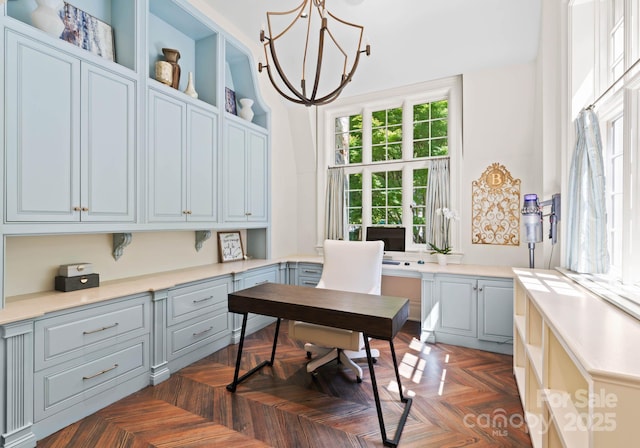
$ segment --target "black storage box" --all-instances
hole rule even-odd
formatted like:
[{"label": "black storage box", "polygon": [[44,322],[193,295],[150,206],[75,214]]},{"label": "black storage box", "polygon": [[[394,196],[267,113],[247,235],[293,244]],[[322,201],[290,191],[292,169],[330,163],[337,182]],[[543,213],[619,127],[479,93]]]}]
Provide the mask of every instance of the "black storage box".
[{"label": "black storage box", "polygon": [[85,275],[68,277],[62,276],[55,276],[55,290],[66,292],[95,287],[99,286],[99,274],[95,273]]}]

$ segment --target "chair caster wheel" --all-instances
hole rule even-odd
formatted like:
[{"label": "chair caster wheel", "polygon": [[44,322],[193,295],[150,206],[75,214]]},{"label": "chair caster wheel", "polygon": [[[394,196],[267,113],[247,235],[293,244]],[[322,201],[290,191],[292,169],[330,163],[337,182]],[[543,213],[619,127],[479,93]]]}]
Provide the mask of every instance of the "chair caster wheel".
[{"label": "chair caster wheel", "polygon": [[373,358],[372,361],[372,363],[375,363],[373,364],[377,363],[377,358]]},{"label": "chair caster wheel", "polygon": [[311,377],[314,381],[317,380],[318,374],[318,372],[317,371],[313,371],[312,373],[311,371]]},{"label": "chair caster wheel", "polygon": [[362,383],[362,381],[363,381],[361,377],[357,377],[357,383]]},{"label": "chair caster wheel", "polygon": [[312,355],[312,353],[308,351],[307,350],[306,355],[307,359],[311,359]]}]

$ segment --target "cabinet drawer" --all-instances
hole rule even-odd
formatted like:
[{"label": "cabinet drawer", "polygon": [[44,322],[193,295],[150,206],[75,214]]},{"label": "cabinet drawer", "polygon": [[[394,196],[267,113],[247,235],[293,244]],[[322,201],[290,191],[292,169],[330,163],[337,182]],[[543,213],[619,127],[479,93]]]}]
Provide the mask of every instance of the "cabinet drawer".
[{"label": "cabinet drawer", "polygon": [[209,343],[211,339],[216,339],[226,334],[230,334],[229,316],[226,310],[225,312],[197,322],[189,324],[181,328],[171,330],[169,335],[170,347],[169,360],[181,355],[181,351],[188,351],[196,344],[201,345],[202,342]]},{"label": "cabinet drawer", "polygon": [[226,309],[227,299],[227,295],[230,289],[230,280],[226,279],[185,286],[173,289],[169,291],[169,314],[168,321],[170,325],[193,318],[208,312],[218,309]]},{"label": "cabinet drawer", "polygon": [[39,370],[61,362],[70,360],[85,353],[113,345],[114,342],[148,333],[150,312],[149,308],[150,298],[145,295],[117,302],[39,320],[35,324],[35,371]]},{"label": "cabinet drawer", "polygon": [[306,286],[315,287],[318,283],[321,277],[322,273],[322,265],[318,264],[308,263],[300,263],[298,267],[298,285],[302,286]]},{"label": "cabinet drawer", "polygon": [[268,268],[270,269],[252,271],[248,273],[244,280],[244,288],[252,287],[262,283],[268,283],[266,282],[277,283],[278,281],[278,272],[276,268]]},{"label": "cabinet drawer", "polygon": [[40,420],[118,385],[136,376],[147,373],[149,369],[149,356],[148,335],[116,345],[110,349],[91,353],[86,359],[80,358],[71,362],[36,373],[34,376],[35,422]]}]

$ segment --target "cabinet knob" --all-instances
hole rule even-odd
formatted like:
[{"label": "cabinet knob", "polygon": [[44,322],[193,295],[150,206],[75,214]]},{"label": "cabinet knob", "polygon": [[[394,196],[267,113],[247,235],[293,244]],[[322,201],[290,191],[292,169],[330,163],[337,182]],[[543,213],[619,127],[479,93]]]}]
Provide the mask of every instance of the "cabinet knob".
[{"label": "cabinet knob", "polygon": [[76,206],[77,207],[73,207],[73,211],[81,211],[81,208]]},{"label": "cabinet knob", "polygon": [[253,214],[250,212],[246,212],[245,214],[246,216],[250,216]]},{"label": "cabinet knob", "polygon": [[81,211],[85,212],[89,211],[89,208],[87,207],[83,207],[82,206]]}]

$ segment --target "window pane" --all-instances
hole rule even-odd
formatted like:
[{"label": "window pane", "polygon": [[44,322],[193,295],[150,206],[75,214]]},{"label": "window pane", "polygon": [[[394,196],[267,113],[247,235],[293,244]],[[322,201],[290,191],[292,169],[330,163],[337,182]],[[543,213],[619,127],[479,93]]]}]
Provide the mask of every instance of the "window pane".
[{"label": "window pane", "polygon": [[335,153],[335,158],[334,163],[337,165],[346,165],[356,163],[362,163],[362,114],[335,118],[335,139],[334,143]]},{"label": "window pane", "polygon": [[382,161],[386,160],[386,148],[383,146],[376,146],[372,148],[372,161],[376,162],[378,161]]},{"label": "window pane", "polygon": [[387,148],[387,155],[386,160],[401,160],[402,158],[402,145],[400,144],[390,144]]},{"label": "window pane", "polygon": [[390,142],[401,142],[402,140],[402,127],[400,126],[391,126],[388,128],[387,137],[387,141]]},{"label": "window pane", "polygon": [[402,186],[402,171],[390,171],[387,173],[388,177],[388,188],[401,188]]},{"label": "window pane", "polygon": [[[396,108],[387,110],[377,111],[372,113],[372,131],[371,135],[372,143],[372,160],[376,162],[390,160],[402,160],[402,154],[401,146],[402,138],[402,108]],[[384,149],[377,148],[378,144],[381,147],[385,145]],[[398,144],[393,146],[388,144]]]},{"label": "window pane", "polygon": [[361,235],[362,231],[362,226],[349,226],[349,240],[352,241],[361,241],[362,239]]},{"label": "window pane", "polygon": [[444,118],[448,117],[448,100],[443,100],[431,103],[431,119]]},{"label": "window pane", "polygon": [[362,173],[355,173],[353,174],[349,174],[346,189],[347,205],[346,203],[349,234],[349,240],[360,240],[363,213],[362,206]]},{"label": "window pane", "polygon": [[430,146],[428,142],[429,141],[420,141],[418,142],[414,142],[414,146],[413,157],[416,158],[428,157],[429,156],[429,152]]},{"label": "window pane", "polygon": [[358,115],[354,115],[349,117],[349,129],[352,130],[361,130],[362,128],[362,116],[363,115],[359,114]]},{"label": "window pane", "polygon": [[372,123],[374,127],[384,126],[387,124],[386,121],[386,111],[384,110],[382,111],[377,111],[372,113]]},{"label": "window pane", "polygon": [[396,109],[391,109],[387,111],[388,120],[387,120],[389,125],[400,124],[402,123],[402,108],[394,108]]},{"label": "window pane", "polygon": [[447,155],[448,153],[448,143],[447,139],[434,139],[431,144],[431,156],[440,156]]},{"label": "window pane", "polygon": [[430,129],[429,122],[423,122],[421,123],[415,123],[414,126],[414,140],[427,139],[430,135],[429,133]]},{"label": "window pane", "polygon": [[439,119],[431,122],[431,138],[440,137],[446,137],[448,132],[447,121],[443,119]]},{"label": "window pane", "polygon": [[372,205],[375,206],[386,206],[387,202],[386,193],[386,191],[382,190],[374,190],[376,191],[372,191]]},{"label": "window pane", "polygon": [[426,103],[424,104],[414,105],[414,121],[419,121],[428,120],[430,116],[430,103]]},{"label": "window pane", "polygon": [[413,235],[413,244],[426,244],[426,197],[428,174],[428,169],[417,169],[413,171],[413,202],[412,206],[413,220],[413,225],[412,229]]}]

